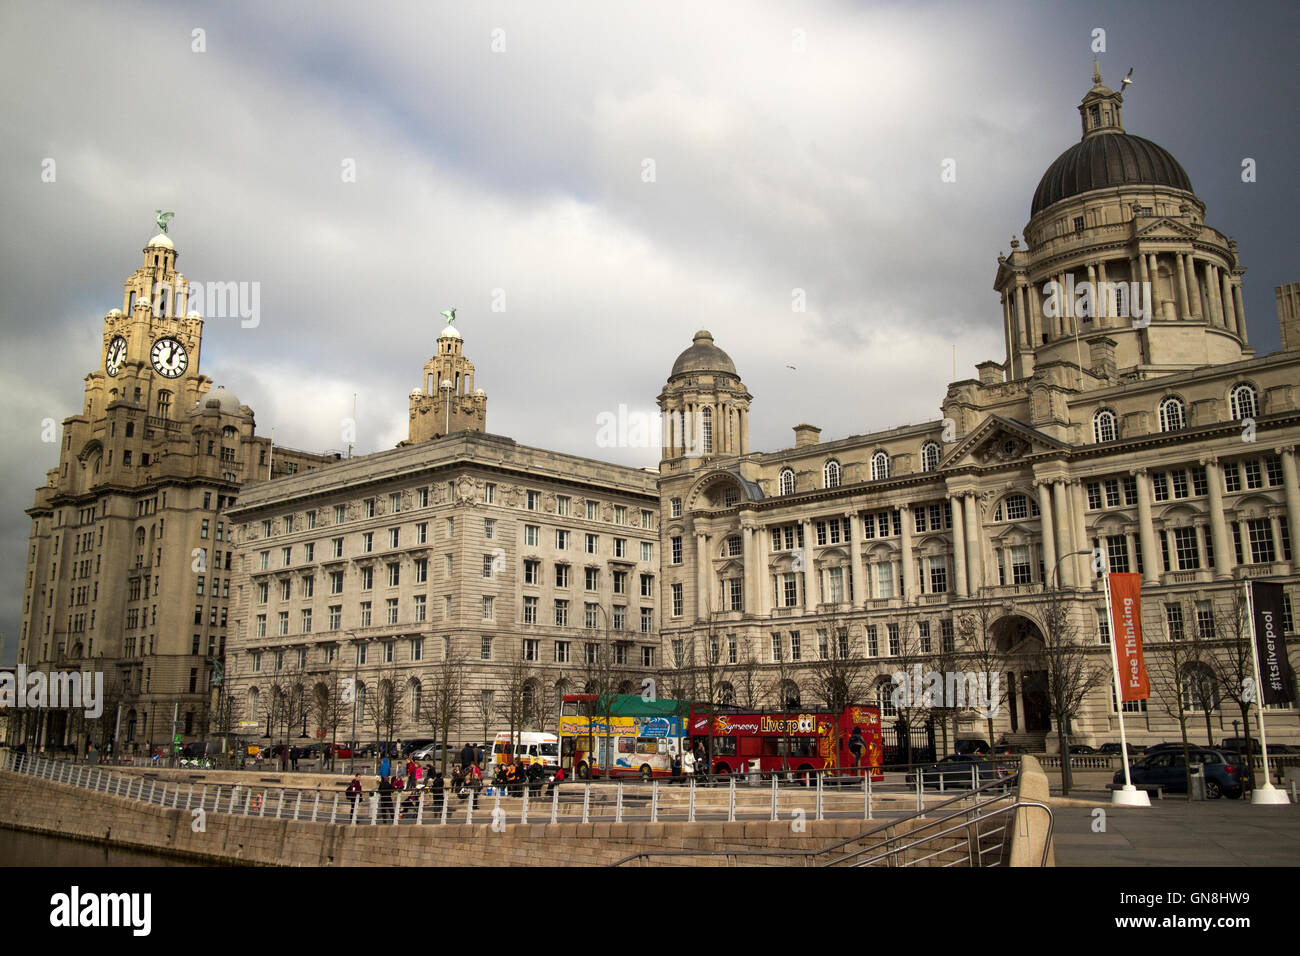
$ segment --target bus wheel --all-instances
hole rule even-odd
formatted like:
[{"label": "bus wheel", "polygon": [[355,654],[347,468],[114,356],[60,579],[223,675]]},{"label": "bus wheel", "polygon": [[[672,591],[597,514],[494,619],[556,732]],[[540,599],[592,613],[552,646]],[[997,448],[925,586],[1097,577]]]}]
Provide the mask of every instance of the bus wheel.
[{"label": "bus wheel", "polygon": [[586,762],[580,762],[577,768],[577,775],[579,779],[586,780],[590,779],[591,775],[591,771],[590,768]]},{"label": "bus wheel", "polygon": [[730,773],[730,767],[724,763],[718,763],[714,770],[714,774],[721,776],[724,776]]},{"label": "bus wheel", "polygon": [[640,769],[640,777],[643,782],[650,782],[652,778],[653,774],[651,767],[648,765],[642,765]]}]

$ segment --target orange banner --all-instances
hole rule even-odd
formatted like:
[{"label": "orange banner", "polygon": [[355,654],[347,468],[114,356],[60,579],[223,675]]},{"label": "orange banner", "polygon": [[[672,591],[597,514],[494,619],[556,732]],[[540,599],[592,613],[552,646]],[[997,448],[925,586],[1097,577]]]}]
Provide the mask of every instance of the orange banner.
[{"label": "orange banner", "polygon": [[1144,700],[1150,697],[1149,680],[1145,666],[1142,644],[1140,603],[1141,575],[1134,573],[1110,573],[1109,578],[1111,605],[1111,630],[1118,662],[1122,702]]}]

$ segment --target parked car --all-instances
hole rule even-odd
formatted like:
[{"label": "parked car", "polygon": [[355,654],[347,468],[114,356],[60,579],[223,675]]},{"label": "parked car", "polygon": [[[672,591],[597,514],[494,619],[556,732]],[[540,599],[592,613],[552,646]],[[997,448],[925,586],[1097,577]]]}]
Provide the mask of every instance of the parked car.
[{"label": "parked car", "polygon": [[923,785],[927,788],[959,789],[963,787],[969,788],[974,778],[981,786],[1009,776],[1011,771],[988,760],[968,755],[955,754],[944,757],[938,762],[918,767],[906,775],[907,783],[915,784],[917,770],[922,774]]},{"label": "parked car", "polygon": [[[1178,748],[1166,747],[1131,764],[1131,779],[1135,785],[1157,785],[1170,792],[1185,793],[1187,785],[1186,768],[1180,743]],[[1211,799],[1226,795],[1230,798],[1240,797],[1244,791],[1242,775],[1243,765],[1231,763],[1222,751],[1194,748],[1189,751],[1192,762],[1201,766],[1205,779],[1206,796]],[[1118,785],[1124,785],[1124,773],[1122,769],[1114,773],[1113,782]]]},{"label": "parked car", "polygon": [[450,753],[455,749],[449,745],[432,742],[415,750],[412,756],[418,761],[424,761],[438,759],[444,750]]},{"label": "parked car", "polygon": [[403,757],[410,757],[415,751],[421,750],[435,743],[432,738],[416,738],[411,740],[402,742],[399,754]]},{"label": "parked car", "polygon": [[1089,745],[1083,744],[1071,744],[1068,749],[1070,754],[1077,755],[1086,755],[1100,753],[1097,749]]},{"label": "parked car", "polygon": [[1015,754],[1026,754],[1031,753],[1029,749],[1021,745],[1015,744],[1011,744],[1003,742],[996,745],[993,750],[993,753],[1010,755]]},{"label": "parked car", "polygon": [[[1117,742],[1107,742],[1102,744],[1097,748],[1097,752],[1104,755],[1117,756],[1121,754],[1121,745]],[[1140,745],[1129,742],[1127,747],[1130,759],[1145,752],[1145,748]]]},{"label": "parked car", "polygon": [[[1145,754],[1151,754],[1170,749],[1183,750],[1183,745],[1181,741],[1164,741],[1145,747]],[[1190,747],[1196,747],[1192,744],[1189,744]]]},{"label": "parked car", "polygon": [[966,754],[988,754],[993,751],[985,740],[978,738],[969,738],[967,739],[958,739],[955,743],[954,752],[959,755]]},{"label": "parked car", "polygon": [[185,745],[182,749],[181,756],[188,759],[214,758],[221,755],[221,748],[219,743],[212,741],[196,741]]},{"label": "parked car", "polygon": [[[1242,753],[1250,752],[1253,756],[1262,754],[1262,747],[1258,738],[1233,737],[1220,740],[1219,749]],[[1270,751],[1277,749],[1271,745]]]}]

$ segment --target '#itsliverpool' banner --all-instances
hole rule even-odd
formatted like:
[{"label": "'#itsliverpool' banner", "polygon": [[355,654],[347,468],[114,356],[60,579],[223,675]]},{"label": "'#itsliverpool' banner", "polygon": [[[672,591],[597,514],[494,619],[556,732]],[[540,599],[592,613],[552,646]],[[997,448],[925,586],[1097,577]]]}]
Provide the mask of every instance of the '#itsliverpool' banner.
[{"label": "'#itsliverpool' banner", "polygon": [[1119,665],[1121,697],[1124,702],[1148,699],[1150,695],[1149,681],[1144,661],[1142,642],[1140,603],[1141,575],[1134,573],[1110,573],[1109,578],[1111,605],[1112,633]]},{"label": "'#itsliverpool' banner", "polygon": [[1281,584],[1251,581],[1254,632],[1261,682],[1261,699],[1266,704],[1283,704],[1293,702],[1293,683],[1283,633],[1283,588]]}]

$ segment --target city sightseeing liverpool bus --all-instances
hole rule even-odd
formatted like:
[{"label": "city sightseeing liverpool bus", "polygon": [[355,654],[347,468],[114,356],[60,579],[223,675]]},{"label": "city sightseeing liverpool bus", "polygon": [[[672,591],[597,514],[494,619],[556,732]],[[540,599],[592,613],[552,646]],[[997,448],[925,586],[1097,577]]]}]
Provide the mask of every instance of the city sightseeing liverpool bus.
[{"label": "city sightseeing liverpool bus", "polygon": [[576,694],[562,696],[558,733],[560,744],[560,764],[571,777],[582,780],[605,776],[616,777],[638,777],[643,780],[672,776],[673,760],[682,753],[684,729],[690,703],[676,700],[646,700],[637,695],[614,695]]},{"label": "city sightseeing liverpool bus", "polygon": [[[851,705],[838,714],[822,711],[747,711],[710,714],[709,709],[697,703],[693,705],[688,721],[689,746],[697,753],[712,754],[711,770],[714,774],[791,772],[797,775],[820,771],[841,776],[863,776],[869,768],[873,780],[883,780],[883,748],[879,707]],[[857,759],[849,747],[856,728],[863,744]]]}]

